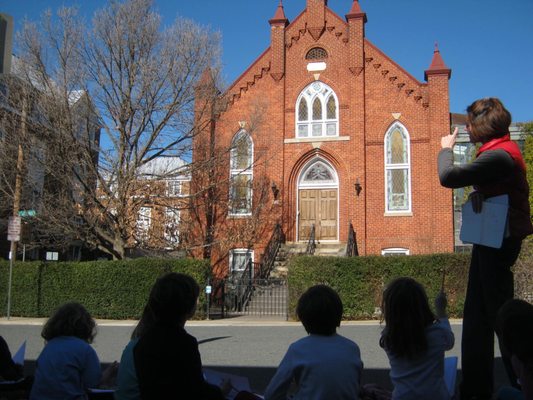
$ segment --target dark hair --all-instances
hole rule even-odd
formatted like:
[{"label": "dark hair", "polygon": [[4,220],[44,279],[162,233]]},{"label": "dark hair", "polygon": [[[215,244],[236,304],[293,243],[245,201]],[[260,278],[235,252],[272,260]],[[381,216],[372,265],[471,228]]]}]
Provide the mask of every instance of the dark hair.
[{"label": "dark hair", "polygon": [[56,337],[63,336],[73,336],[81,339],[91,344],[96,334],[96,323],[84,306],[78,303],[72,302],[60,306],[48,320],[45,324],[40,335],[47,341],[49,341]]},{"label": "dark hair", "polygon": [[296,312],[306,331],[310,334],[329,335],[333,335],[340,324],[342,318],[343,310],[342,302],[337,292],[328,286],[324,285],[316,285],[308,289],[301,296],[298,301]]},{"label": "dark hair", "polygon": [[184,323],[194,312],[199,294],[199,287],[196,281],[190,276],[183,274],[171,272],[159,277],[151,290],[148,300],[140,320],[132,335],[133,338],[142,336],[152,325],[159,323],[169,325],[178,325]]},{"label": "dark hair", "polygon": [[484,98],[474,101],[471,105],[467,107],[467,123],[469,126],[470,136],[473,142],[486,142],[495,138],[501,137],[509,133],[509,127],[511,123],[511,113],[505,108],[500,100],[496,98]]},{"label": "dark hair", "polygon": [[497,315],[496,324],[496,330],[501,341],[503,349],[507,352],[516,356],[526,367],[533,374],[533,305],[523,300],[515,299],[511,299],[504,304],[500,309]]},{"label": "dark hair", "polygon": [[427,295],[422,285],[413,279],[406,277],[402,277],[396,279],[389,284],[385,290],[383,295],[382,306],[383,317],[386,324],[380,340],[380,345],[384,348],[397,356],[402,357],[413,358],[422,353],[427,349],[427,342],[425,332],[426,327],[432,324],[436,319],[429,306]]}]

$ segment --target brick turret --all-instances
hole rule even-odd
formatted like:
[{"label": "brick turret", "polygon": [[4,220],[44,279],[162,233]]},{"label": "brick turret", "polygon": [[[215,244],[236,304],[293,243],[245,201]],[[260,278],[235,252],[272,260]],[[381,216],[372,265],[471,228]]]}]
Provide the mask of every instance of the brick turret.
[{"label": "brick turret", "polygon": [[271,75],[275,81],[281,80],[285,73],[285,29],[289,23],[288,19],[285,16],[282,1],[280,0],[280,2],[273,18],[268,21],[271,26]]},{"label": "brick turret", "polygon": [[[428,86],[430,129],[430,140],[432,152],[431,159],[436,160],[440,147],[440,138],[450,132],[449,107],[449,80],[451,76],[451,69],[446,66],[438,48],[437,44],[435,44],[434,54],[429,69],[425,71],[425,78],[428,82]],[[435,237],[433,252],[443,252],[453,248],[453,237],[447,234],[440,239],[439,232],[446,233],[452,230],[453,226],[453,214],[449,211],[453,208],[452,199],[452,193],[441,187],[436,180],[432,182],[435,197],[442,200],[433,202],[432,220],[431,218],[433,234]]]},{"label": "brick turret", "polygon": [[367,21],[366,13],[362,12],[362,11],[357,0],[354,0],[350,12],[345,16],[348,23],[349,53],[349,63],[348,67],[353,74],[358,75],[360,74],[364,67],[364,39],[365,35],[364,26]]},{"label": "brick turret", "polygon": [[327,0],[307,0],[307,21],[308,25],[307,29],[315,41],[319,39],[323,33],[325,29],[325,9],[327,5]]}]

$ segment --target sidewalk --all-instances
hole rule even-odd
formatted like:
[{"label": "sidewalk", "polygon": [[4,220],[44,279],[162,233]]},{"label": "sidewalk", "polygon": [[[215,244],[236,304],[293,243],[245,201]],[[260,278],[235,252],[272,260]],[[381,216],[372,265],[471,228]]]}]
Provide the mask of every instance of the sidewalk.
[{"label": "sidewalk", "polygon": [[[197,326],[299,326],[302,324],[298,321],[287,321],[284,317],[248,315],[238,316],[218,319],[191,320],[187,321],[186,326],[196,327]],[[15,317],[11,317],[9,320],[5,317],[0,317],[0,325],[20,325],[37,326],[42,325],[46,322],[47,318]],[[128,327],[137,325],[138,320],[120,320],[96,319],[97,326],[123,326]],[[342,321],[341,326],[371,326],[380,325],[380,320],[359,320]],[[462,325],[462,319],[450,319],[450,325]]]}]

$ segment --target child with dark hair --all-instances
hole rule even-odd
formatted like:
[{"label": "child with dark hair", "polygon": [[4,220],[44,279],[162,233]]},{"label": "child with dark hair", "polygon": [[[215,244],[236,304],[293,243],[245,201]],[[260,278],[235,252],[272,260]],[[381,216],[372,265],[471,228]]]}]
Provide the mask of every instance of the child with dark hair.
[{"label": "child with dark hair", "polygon": [[533,400],[533,305],[523,300],[513,299],[506,302],[500,309],[497,316],[496,327],[500,341],[500,346],[502,353],[506,353],[511,363],[512,368],[517,377],[517,381],[513,383],[515,387],[505,387],[500,390],[498,394],[498,400]]},{"label": "child with dark hair", "polygon": [[98,357],[91,345],[96,333],[96,323],[89,313],[80,303],[67,303],[58,308],[44,325],[41,335],[46,340],[46,345],[37,359],[35,377],[30,396],[30,400],[71,400],[86,399],[87,388],[98,387],[101,377],[101,369]]},{"label": "child with dark hair", "polygon": [[7,344],[4,338],[0,335],[0,375],[4,380],[11,381],[15,381],[19,380],[23,378],[23,369],[22,365],[18,365],[13,361],[11,353]]},{"label": "child with dark hair", "polygon": [[299,299],[296,311],[298,317],[309,335],[291,344],[267,388],[264,396],[265,400],[286,399],[292,384],[296,386],[292,399],[319,400],[335,399],[340,400],[351,400],[359,398],[360,379],[363,366],[359,348],[356,343],[336,333],[336,329],[340,326],[343,312],[343,307],[341,299],[333,289],[325,285],[317,285],[308,289]]},{"label": "child with dark hair", "polygon": [[437,317],[433,314],[429,306],[427,295],[422,285],[410,278],[404,277],[392,281],[384,291],[382,305],[383,318],[386,324],[380,340],[380,345],[385,349],[391,365],[390,377],[394,387],[392,395],[392,400],[407,399],[423,399],[446,400],[452,398],[444,382],[444,352],[451,349],[454,345],[454,336],[445,312],[447,304],[445,293],[441,292],[435,301]]},{"label": "child with dark hair", "polygon": [[129,343],[123,353],[118,374],[118,388],[114,395],[117,400],[150,399],[184,399],[223,400],[224,396],[219,388],[206,382],[203,375],[202,366],[197,340],[186,332],[184,328],[186,321],[194,315],[199,294],[199,286],[193,278],[187,275],[176,273],[168,273],[157,280],[152,289],[140,320]]}]

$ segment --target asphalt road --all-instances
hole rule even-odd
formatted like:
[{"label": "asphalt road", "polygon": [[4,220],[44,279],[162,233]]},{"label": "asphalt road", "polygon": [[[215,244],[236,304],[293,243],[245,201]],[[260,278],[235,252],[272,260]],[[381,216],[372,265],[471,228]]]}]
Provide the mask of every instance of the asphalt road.
[{"label": "asphalt road", "polygon": [[[200,343],[200,350],[204,366],[224,372],[247,376],[253,389],[259,392],[264,390],[290,343],[307,334],[301,324],[292,322],[255,320],[241,317],[226,320],[208,321],[190,321],[186,326],[187,331],[197,338]],[[362,383],[373,382],[390,388],[388,373],[388,359],[378,343],[381,326],[375,322],[348,322],[342,324],[338,332],[342,335],[354,340],[360,347],[365,369]],[[43,320],[25,320],[13,319],[9,321],[0,318],[0,333],[6,340],[13,353],[25,339],[27,342],[26,357],[27,363],[26,367],[28,374],[33,371],[36,360],[45,343],[40,336]],[[135,322],[98,321],[98,333],[93,344],[103,364],[120,359],[121,354],[131,335]],[[452,321],[452,327],[456,338],[455,347],[446,354],[460,356],[461,321]],[[495,373],[496,387],[507,383],[500,358],[496,363]],[[495,354],[499,357],[497,346]]]}]

